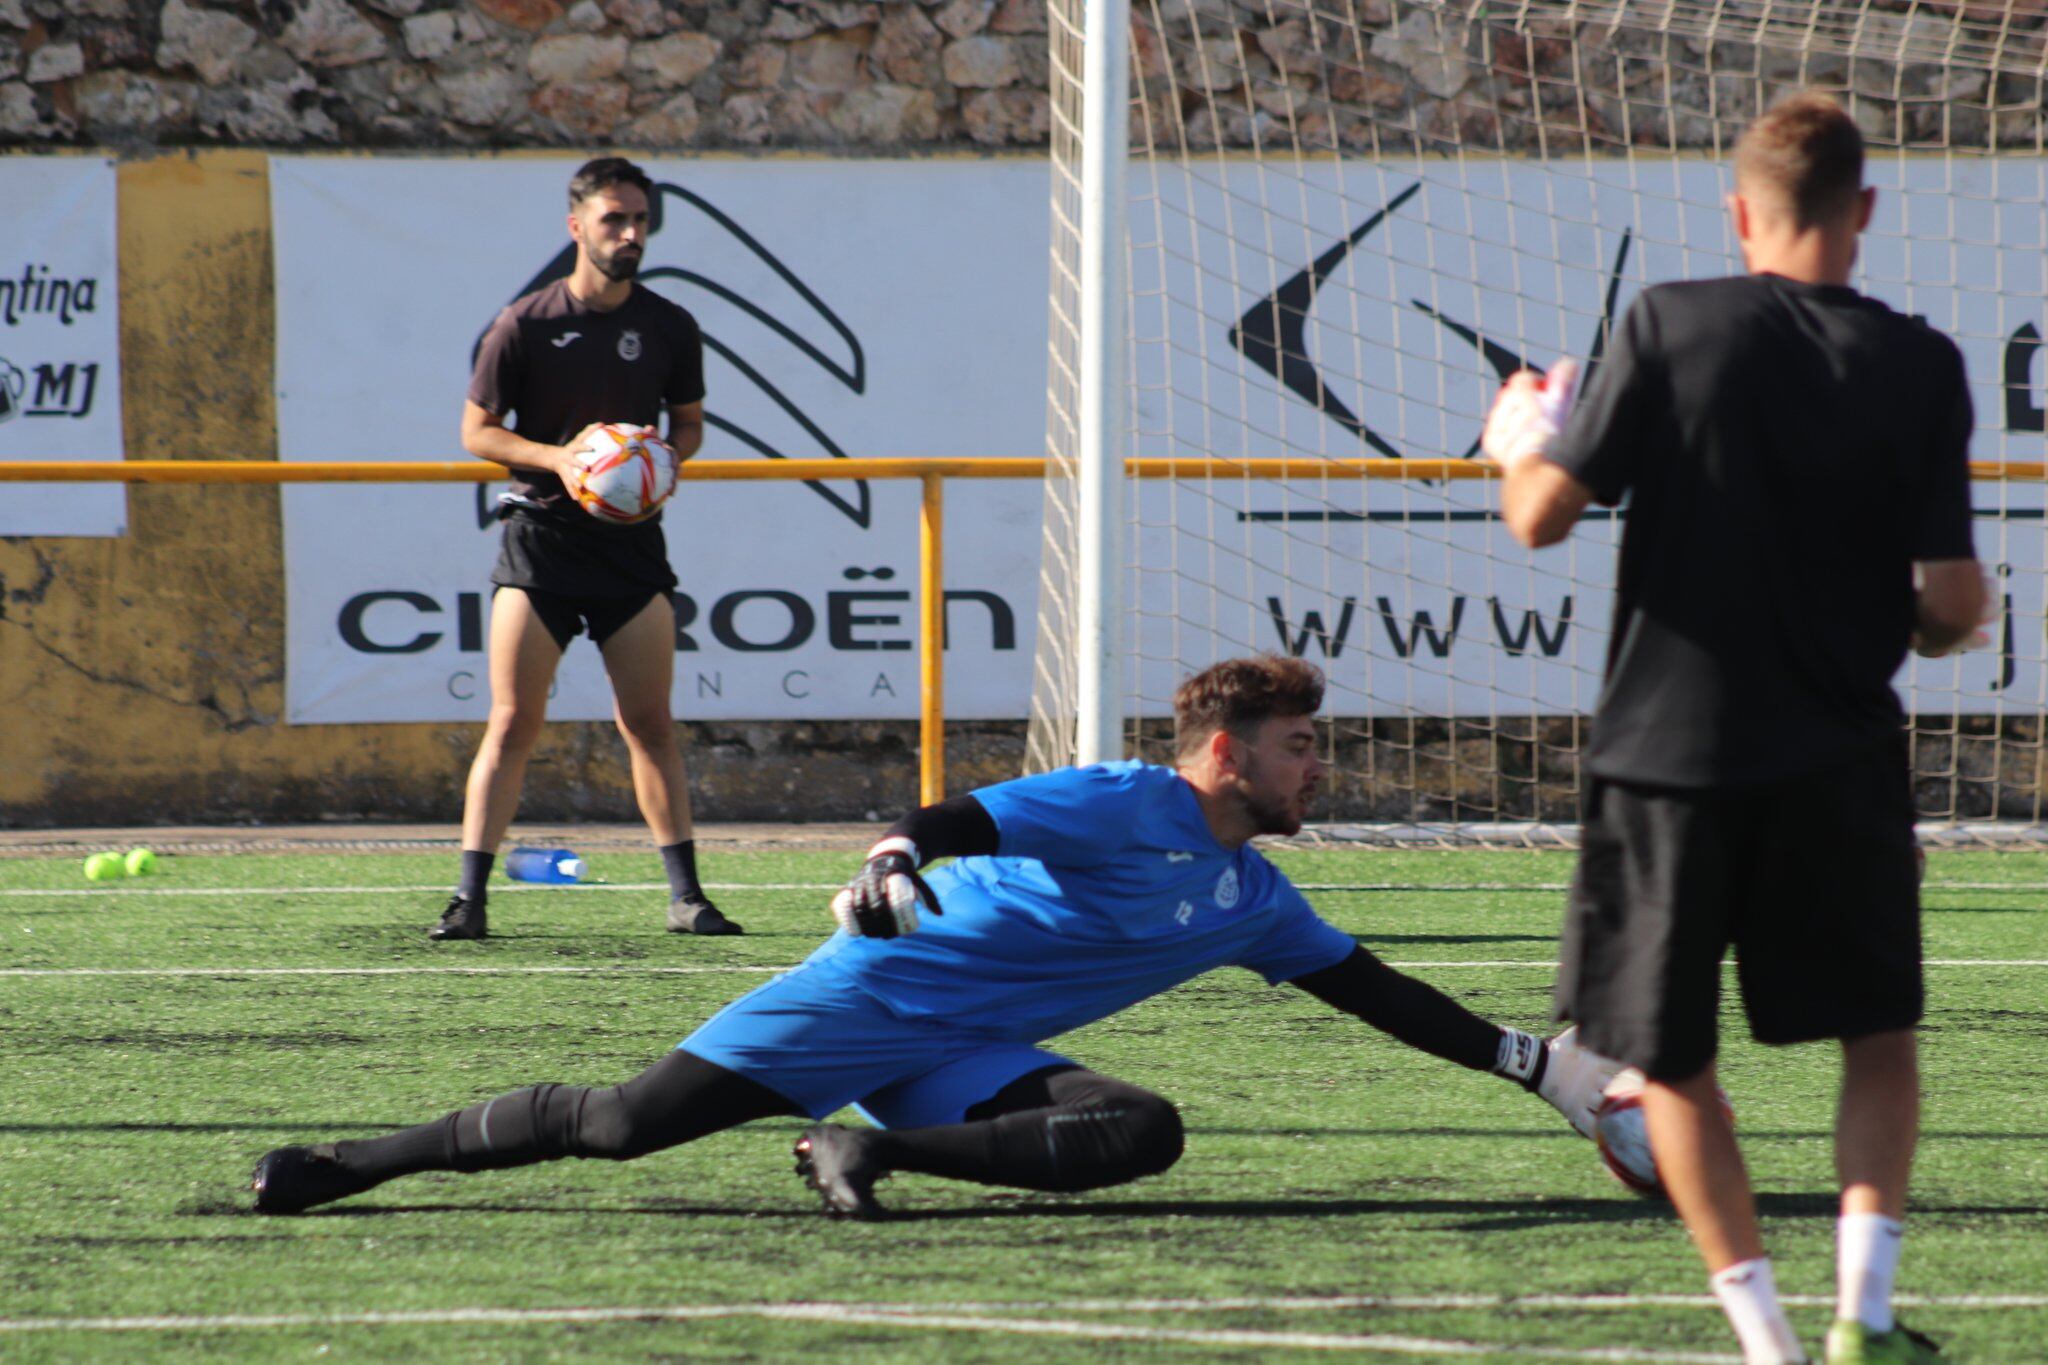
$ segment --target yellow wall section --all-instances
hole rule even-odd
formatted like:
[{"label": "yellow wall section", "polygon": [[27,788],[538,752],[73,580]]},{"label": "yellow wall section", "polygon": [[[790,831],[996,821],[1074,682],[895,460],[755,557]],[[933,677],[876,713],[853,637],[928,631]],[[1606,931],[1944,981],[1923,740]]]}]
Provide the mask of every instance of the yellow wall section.
[{"label": "yellow wall section", "polygon": [[[479,726],[420,725],[291,727],[284,725],[284,592],[278,490],[259,487],[129,485],[129,532],[121,538],[27,538],[0,542],[0,820],[7,825],[310,816],[321,812],[452,816]],[[273,279],[266,156],[231,150],[167,155],[119,167],[120,301],[126,448],[129,459],[275,459]],[[555,726],[537,758],[535,808],[580,804],[559,789],[597,783],[612,804],[631,788],[606,726]]]},{"label": "yellow wall section", "polygon": [[[0,539],[0,826],[359,817],[456,820],[480,724],[284,725],[284,576],[278,489],[229,485],[128,485],[128,533],[121,537]],[[237,149],[170,153],[118,168],[121,333],[126,454],[131,459],[276,459],[273,269],[266,155]],[[700,812],[709,818],[837,818],[904,809],[917,795],[914,722],[683,725]],[[537,818],[632,819],[634,806],[625,748],[609,723],[551,723],[530,763],[523,812]],[[1020,725],[955,726],[950,768],[969,787],[1015,774]],[[451,426],[462,397],[448,395]]]}]

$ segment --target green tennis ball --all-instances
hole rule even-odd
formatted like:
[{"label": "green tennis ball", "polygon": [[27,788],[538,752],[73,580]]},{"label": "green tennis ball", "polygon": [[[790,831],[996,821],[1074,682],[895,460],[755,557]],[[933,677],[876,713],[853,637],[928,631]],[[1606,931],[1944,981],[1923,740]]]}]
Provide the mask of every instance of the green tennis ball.
[{"label": "green tennis ball", "polygon": [[120,854],[110,851],[93,854],[85,860],[84,869],[86,878],[91,881],[108,881],[118,879],[126,875],[126,866]]},{"label": "green tennis ball", "polygon": [[137,847],[129,851],[123,860],[126,874],[130,876],[143,876],[152,874],[157,871],[158,862],[157,855],[148,847]]}]

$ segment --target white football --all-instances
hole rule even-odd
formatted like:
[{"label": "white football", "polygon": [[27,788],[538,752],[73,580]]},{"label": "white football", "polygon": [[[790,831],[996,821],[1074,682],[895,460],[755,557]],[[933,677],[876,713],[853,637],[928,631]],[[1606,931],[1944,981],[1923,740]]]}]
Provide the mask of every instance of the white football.
[{"label": "white football", "polygon": [[[1595,1141],[1607,1171],[1625,1186],[1646,1197],[1667,1198],[1654,1158],[1640,1099],[1647,1080],[1640,1069],[1629,1067],[1618,1073],[1605,1091],[1595,1117]],[[1717,1092],[1724,1112],[1733,1123],[1734,1111],[1725,1089]]]},{"label": "white football", "polygon": [[567,489],[583,509],[601,520],[629,525],[646,519],[658,511],[675,490],[679,462],[672,448],[651,428],[609,423],[593,431],[578,454],[578,463]]}]

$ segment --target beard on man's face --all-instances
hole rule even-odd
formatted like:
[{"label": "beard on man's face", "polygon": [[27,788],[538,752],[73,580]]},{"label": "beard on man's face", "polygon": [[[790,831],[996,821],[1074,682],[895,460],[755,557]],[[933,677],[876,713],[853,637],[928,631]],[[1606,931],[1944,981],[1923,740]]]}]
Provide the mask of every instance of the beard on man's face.
[{"label": "beard on man's face", "polygon": [[591,253],[592,262],[600,272],[613,282],[624,282],[634,279],[642,259],[639,249],[622,247],[608,254]]},{"label": "beard on man's face", "polygon": [[1288,836],[1299,833],[1302,827],[1302,818],[1292,797],[1270,796],[1249,799],[1248,807],[1259,833]]},{"label": "beard on man's face", "polygon": [[[1282,794],[1256,793],[1251,790],[1244,790],[1246,810],[1252,818],[1258,833],[1291,836],[1300,832],[1303,821],[1302,814],[1297,808],[1296,793]],[[1248,767],[1245,774],[1247,788],[1256,782],[1258,774],[1255,768]]]}]

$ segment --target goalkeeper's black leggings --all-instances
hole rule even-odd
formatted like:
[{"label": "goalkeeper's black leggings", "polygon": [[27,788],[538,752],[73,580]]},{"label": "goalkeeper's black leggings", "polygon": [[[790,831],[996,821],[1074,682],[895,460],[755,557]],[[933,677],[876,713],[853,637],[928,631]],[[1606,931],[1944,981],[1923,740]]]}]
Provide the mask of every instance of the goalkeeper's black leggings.
[{"label": "goalkeeper's black leggings", "polygon": [[[518,1091],[385,1137],[336,1144],[343,1164],[375,1182],[426,1170],[478,1171],[508,1168],[567,1157],[627,1160],[688,1142],[759,1118],[802,1114],[782,1095],[730,1070],[678,1049],[623,1085],[601,1088],[546,1084]],[[1171,1104],[1148,1091],[1075,1067],[1050,1068],[1021,1078],[969,1110],[964,1124],[873,1133],[874,1155],[889,1168],[1038,1190],[1083,1190],[1114,1184],[1168,1169],[1181,1154],[1182,1126]]]}]

